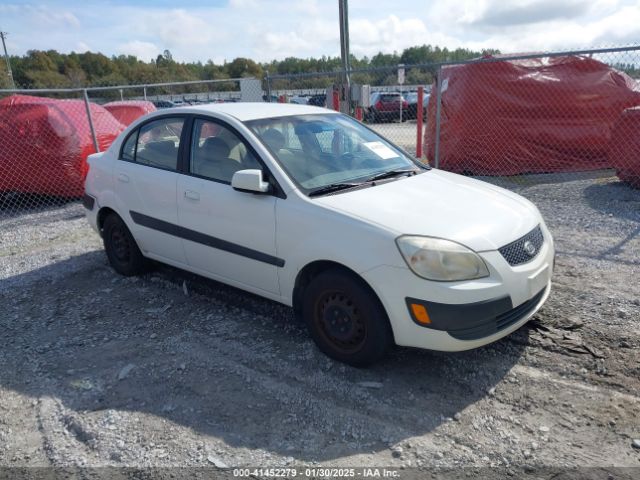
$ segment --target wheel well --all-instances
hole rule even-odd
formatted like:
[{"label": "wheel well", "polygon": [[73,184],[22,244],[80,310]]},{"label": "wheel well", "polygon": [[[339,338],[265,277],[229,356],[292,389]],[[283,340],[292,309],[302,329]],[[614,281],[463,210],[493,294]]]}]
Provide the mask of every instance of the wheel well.
[{"label": "wheel well", "polygon": [[104,222],[108,215],[112,213],[117,214],[114,210],[108,207],[104,207],[99,210],[97,218],[97,227],[102,234],[102,230]]},{"label": "wheel well", "polygon": [[331,269],[339,269],[362,282],[378,299],[377,295],[366,281],[357,273],[353,270],[337,262],[325,260],[320,260],[309,263],[298,272],[295,283],[292,298],[293,307],[296,318],[302,320],[302,305],[303,293],[305,289],[315,277],[321,273]]}]

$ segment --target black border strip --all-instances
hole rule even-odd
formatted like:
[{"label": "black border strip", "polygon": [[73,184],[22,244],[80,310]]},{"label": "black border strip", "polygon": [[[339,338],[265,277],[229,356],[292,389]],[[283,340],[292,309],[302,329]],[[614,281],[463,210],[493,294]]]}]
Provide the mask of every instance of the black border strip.
[{"label": "black border strip", "polygon": [[[404,298],[412,320],[418,325],[427,328],[444,331],[458,330],[472,328],[490,321],[494,321],[497,316],[507,313],[514,308],[511,297],[507,294],[502,296],[477,302],[461,304],[447,304],[422,300],[410,297]],[[415,317],[411,307],[412,303],[422,305],[426,308],[432,323],[426,325],[419,322]]]},{"label": "black border strip", "polygon": [[165,233],[221,250],[279,267],[284,267],[286,260],[233,243],[189,229],[133,211],[129,211],[131,217],[136,224]]},{"label": "black border strip", "polygon": [[95,198],[85,193],[82,199],[82,203],[85,209],[92,211],[94,207],[95,203]]}]

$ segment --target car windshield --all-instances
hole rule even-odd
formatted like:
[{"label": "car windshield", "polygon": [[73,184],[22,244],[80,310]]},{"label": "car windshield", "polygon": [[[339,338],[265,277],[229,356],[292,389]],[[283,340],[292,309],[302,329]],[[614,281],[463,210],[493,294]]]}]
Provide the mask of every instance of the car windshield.
[{"label": "car windshield", "polygon": [[248,126],[271,152],[295,183],[306,193],[330,185],[350,183],[356,183],[384,173],[399,170],[418,170],[421,166],[404,152],[358,122],[345,115],[335,113],[289,116],[256,120],[245,122]]}]

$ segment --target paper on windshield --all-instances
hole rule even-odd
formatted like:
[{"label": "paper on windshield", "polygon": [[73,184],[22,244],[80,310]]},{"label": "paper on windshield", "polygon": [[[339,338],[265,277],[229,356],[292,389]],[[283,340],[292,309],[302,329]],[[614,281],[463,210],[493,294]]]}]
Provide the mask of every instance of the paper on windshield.
[{"label": "paper on windshield", "polygon": [[382,143],[383,142],[376,141],[364,143],[362,144],[382,159],[386,159],[395,158],[399,157],[399,155],[387,146]]}]

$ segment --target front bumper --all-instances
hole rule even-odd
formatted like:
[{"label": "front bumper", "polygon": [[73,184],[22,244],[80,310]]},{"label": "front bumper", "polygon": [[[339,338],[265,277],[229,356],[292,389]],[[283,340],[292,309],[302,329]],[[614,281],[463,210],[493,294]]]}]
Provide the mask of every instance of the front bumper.
[{"label": "front bumper", "polygon": [[[490,277],[465,282],[434,282],[419,278],[408,269],[395,266],[380,266],[361,274],[378,295],[389,317],[397,345],[444,351],[460,351],[476,348],[495,341],[515,331],[528,321],[539,309],[549,297],[555,252],[551,235],[544,229],[545,242],[538,255],[529,263],[511,267],[498,251],[480,252],[490,271]],[[425,325],[414,319],[409,307],[410,301],[424,305],[431,319],[431,324]]]},{"label": "front bumper", "polygon": [[[457,305],[426,301],[418,299],[407,298],[406,302],[412,318],[417,324],[431,329],[445,331],[451,336],[459,340],[476,340],[491,336],[520,321],[531,312],[535,311],[542,298],[547,294],[548,285],[530,299],[514,308],[510,296],[504,296],[495,299],[479,302]],[[421,305],[428,312],[430,323],[426,326],[414,315],[410,305]]]}]

